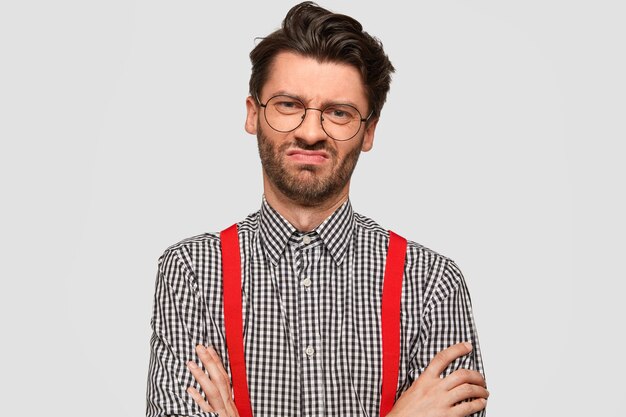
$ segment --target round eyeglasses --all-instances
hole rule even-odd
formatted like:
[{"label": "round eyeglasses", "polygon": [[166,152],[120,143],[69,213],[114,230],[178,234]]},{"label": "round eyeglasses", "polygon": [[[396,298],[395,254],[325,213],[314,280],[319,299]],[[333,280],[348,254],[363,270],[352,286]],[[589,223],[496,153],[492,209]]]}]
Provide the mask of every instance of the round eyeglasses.
[{"label": "round eyeglasses", "polygon": [[290,132],[298,128],[303,122],[306,116],[307,110],[315,110],[320,112],[320,120],[322,128],[327,135],[334,140],[339,141],[346,141],[351,139],[357,135],[361,128],[361,124],[368,121],[373,112],[372,111],[368,117],[364,119],[359,111],[354,106],[347,104],[330,104],[321,109],[308,107],[299,99],[288,95],[278,95],[271,97],[264,105],[258,98],[259,105],[264,108],[265,120],[271,128],[279,132],[284,133]]}]

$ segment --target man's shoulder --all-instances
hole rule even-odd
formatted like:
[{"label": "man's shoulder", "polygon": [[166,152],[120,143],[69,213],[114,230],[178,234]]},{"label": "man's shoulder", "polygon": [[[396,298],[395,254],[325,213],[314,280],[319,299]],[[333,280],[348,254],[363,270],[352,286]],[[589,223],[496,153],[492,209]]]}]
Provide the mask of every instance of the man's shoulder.
[{"label": "man's shoulder", "polygon": [[206,232],[204,233],[185,238],[167,247],[162,253],[166,254],[174,252],[187,251],[195,247],[211,247],[219,244],[219,232]]},{"label": "man's shoulder", "polygon": [[[402,230],[392,230],[407,240],[407,249],[405,263],[405,277],[406,285],[413,286],[420,288],[424,291],[424,300],[441,300],[457,288],[464,285],[464,277],[457,265],[452,259],[403,235]],[[371,219],[357,213],[355,217],[358,233],[362,235],[356,239],[362,242],[388,242],[390,232]],[[384,250],[386,255],[387,246],[383,244]],[[380,256],[384,256],[381,251]]]},{"label": "man's shoulder", "polygon": [[[406,236],[400,231],[393,230],[393,232],[401,236],[407,240],[407,257],[406,261],[408,265],[415,263],[420,263],[448,265],[454,265],[454,261],[441,253],[413,240]],[[355,220],[358,232],[368,237],[367,239],[378,237],[388,239],[389,237],[389,230],[382,227],[375,221],[368,217],[355,212]]]},{"label": "man's shoulder", "polygon": [[[208,252],[220,250],[220,232],[205,232],[205,233],[194,235],[183,239],[167,247],[163,252],[161,258],[167,257],[174,254],[190,256],[201,253],[206,255],[208,250]],[[258,212],[251,214],[241,221],[237,223],[238,227],[240,233],[249,233],[257,229],[258,220],[257,222]]]}]

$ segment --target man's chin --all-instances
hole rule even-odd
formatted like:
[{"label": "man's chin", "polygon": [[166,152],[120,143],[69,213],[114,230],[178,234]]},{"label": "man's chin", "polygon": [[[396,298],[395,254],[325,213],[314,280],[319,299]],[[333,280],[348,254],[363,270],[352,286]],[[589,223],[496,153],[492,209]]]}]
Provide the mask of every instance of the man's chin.
[{"label": "man's chin", "polygon": [[310,164],[297,164],[285,168],[283,172],[291,181],[304,181],[323,182],[327,180],[332,175],[325,171],[328,171],[322,167],[318,165]]},{"label": "man's chin", "polygon": [[321,171],[322,171],[319,166],[313,165],[305,164],[298,167],[295,176],[310,177],[315,176],[317,177],[321,175]]},{"label": "man's chin", "polygon": [[305,205],[318,204],[330,194],[332,194],[331,187],[327,183],[311,173],[301,171],[298,175],[287,178],[275,185],[284,195],[293,200]]}]

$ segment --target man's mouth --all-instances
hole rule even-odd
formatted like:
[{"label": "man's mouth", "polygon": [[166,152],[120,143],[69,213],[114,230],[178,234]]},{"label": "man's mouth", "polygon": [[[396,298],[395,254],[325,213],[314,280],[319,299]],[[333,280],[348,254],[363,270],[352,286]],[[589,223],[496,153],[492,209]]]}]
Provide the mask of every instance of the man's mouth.
[{"label": "man's mouth", "polygon": [[315,151],[300,149],[290,149],[286,154],[289,159],[295,162],[312,165],[316,165],[321,164],[325,162],[329,159],[329,154],[324,151]]}]

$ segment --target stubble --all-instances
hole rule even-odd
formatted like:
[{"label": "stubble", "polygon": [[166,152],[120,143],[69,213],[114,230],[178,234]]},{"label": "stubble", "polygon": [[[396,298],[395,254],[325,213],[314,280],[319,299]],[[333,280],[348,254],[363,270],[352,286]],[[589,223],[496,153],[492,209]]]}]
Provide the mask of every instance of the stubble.
[{"label": "stubble", "polygon": [[[357,163],[361,150],[361,146],[357,146],[341,160],[338,160],[337,151],[324,141],[319,141],[312,145],[297,140],[276,146],[270,141],[259,126],[257,134],[259,153],[263,168],[267,176],[272,183],[280,192],[293,201],[305,206],[312,206],[317,205],[334,197],[341,192],[349,181]],[[323,150],[329,154],[333,162],[332,168],[328,174],[322,174],[316,165],[302,165],[294,172],[289,171],[283,161],[286,151],[291,148],[297,148],[310,151]]]}]

